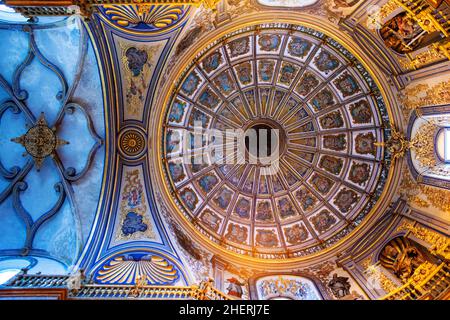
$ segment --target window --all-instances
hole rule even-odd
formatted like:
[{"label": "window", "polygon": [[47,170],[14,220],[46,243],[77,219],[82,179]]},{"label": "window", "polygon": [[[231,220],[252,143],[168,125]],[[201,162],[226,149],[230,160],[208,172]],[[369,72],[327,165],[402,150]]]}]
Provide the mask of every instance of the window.
[{"label": "window", "polygon": [[444,158],[446,162],[450,162],[450,128],[446,128],[445,130],[444,137]]},{"label": "window", "polygon": [[27,18],[26,18],[19,13],[15,12],[15,10],[2,4],[0,4],[0,23],[3,19],[3,21],[14,22],[23,22],[27,21]]},{"label": "window", "polygon": [[21,271],[18,269],[8,269],[0,271],[0,285],[2,285],[6,283],[6,282],[12,278],[18,273]]},{"label": "window", "polygon": [[444,128],[440,130],[436,137],[435,145],[436,149],[436,152],[440,159],[446,162],[446,163],[450,163],[450,127],[446,128]]},{"label": "window", "polygon": [[278,7],[306,7],[314,4],[318,2],[318,0],[258,0],[258,3],[265,6]]}]

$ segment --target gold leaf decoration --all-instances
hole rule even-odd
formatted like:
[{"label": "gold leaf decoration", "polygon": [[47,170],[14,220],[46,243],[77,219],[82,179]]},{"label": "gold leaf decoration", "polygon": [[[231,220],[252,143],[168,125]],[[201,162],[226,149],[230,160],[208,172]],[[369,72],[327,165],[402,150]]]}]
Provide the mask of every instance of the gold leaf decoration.
[{"label": "gold leaf decoration", "polygon": [[391,292],[395,290],[400,286],[396,284],[390,279],[390,278],[386,276],[378,265],[369,265],[365,271],[365,272],[370,279],[369,281],[374,285],[378,285],[387,293]]},{"label": "gold leaf decoration", "polygon": [[119,256],[113,259],[101,269],[98,273],[97,279],[102,283],[115,284],[134,284],[144,279],[146,280],[148,285],[165,284],[172,283],[179,278],[178,272],[171,263],[162,257],[151,255],[147,255],[137,259],[129,254],[125,256]]},{"label": "gold leaf decoration", "polygon": [[[398,227],[397,231],[408,231],[417,238],[431,245],[430,250],[431,254],[436,254],[444,256],[448,255],[446,251],[450,244],[450,238],[447,237],[420,225],[415,225],[412,223],[406,223]],[[450,258],[447,256],[446,259]]]},{"label": "gold leaf decoration", "polygon": [[432,206],[446,213],[450,213],[450,191],[448,190],[430,186],[418,183],[412,179],[409,173],[405,173],[401,184],[400,193],[406,198],[408,202],[422,208],[427,208]]},{"label": "gold leaf decoration", "polygon": [[434,135],[438,127],[434,121],[429,121],[421,126],[413,138],[410,143],[411,150],[414,151],[414,157],[420,162],[422,166],[431,168],[437,165],[435,154]]},{"label": "gold leaf decoration", "polygon": [[105,13],[110,16],[110,19],[114,21],[119,25],[123,27],[127,27],[130,25],[136,25],[140,23],[144,23],[155,28],[161,29],[169,27],[177,22],[184,12],[184,6],[158,6],[146,4],[138,4],[136,5],[129,5],[125,6],[121,5],[105,5]]},{"label": "gold leaf decoration", "polygon": [[400,92],[398,96],[400,104],[401,104],[406,114],[404,115],[408,115],[410,111],[416,110],[421,107],[427,106],[440,105],[450,103],[450,90],[448,89],[450,86],[450,80],[446,80],[448,81],[443,81],[431,86],[428,84],[420,83],[416,85],[410,86]]}]

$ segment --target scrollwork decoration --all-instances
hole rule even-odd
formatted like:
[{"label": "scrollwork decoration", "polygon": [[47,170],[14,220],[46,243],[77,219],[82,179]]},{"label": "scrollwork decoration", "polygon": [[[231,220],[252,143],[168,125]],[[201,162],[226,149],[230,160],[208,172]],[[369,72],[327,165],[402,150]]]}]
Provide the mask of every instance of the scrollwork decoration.
[{"label": "scrollwork decoration", "polygon": [[[76,72],[70,88],[62,71],[42,54],[35,41],[34,32],[35,27],[32,23],[24,26],[20,29],[28,34],[28,51],[26,56],[13,73],[11,84],[0,74],[0,86],[9,97],[7,101],[0,104],[0,122],[5,112],[9,111],[14,114],[21,115],[25,118],[29,131],[36,127],[34,135],[29,137],[25,134],[12,140],[23,145],[25,150],[24,156],[29,158],[25,165],[7,168],[0,161],[0,177],[7,181],[8,185],[0,192],[0,203],[4,202],[11,195],[14,210],[24,223],[26,231],[26,237],[22,250],[22,255],[26,256],[34,250],[33,241],[37,232],[44,223],[54,217],[60,210],[66,200],[73,204],[71,183],[80,180],[87,172],[93,160],[96,151],[103,144],[103,140],[96,132],[92,120],[84,107],[80,104],[72,100],[74,92],[78,85],[81,75],[88,46],[88,39],[83,28],[80,28],[80,38],[79,55]],[[27,105],[28,93],[20,85],[21,78],[24,71],[35,59],[58,77],[62,89],[56,93],[56,97],[60,102],[60,107],[55,122],[49,126],[46,121],[43,112],[38,118]],[[23,205],[19,196],[29,187],[24,180],[34,165],[38,169],[46,157],[53,159],[60,179],[54,186],[58,199],[51,209],[40,215],[32,214],[39,217],[35,221]],[[67,143],[58,137],[59,128],[66,116],[72,115],[77,111],[83,114],[90,135],[94,141],[83,168],[78,170],[72,167],[66,168],[59,156],[56,148],[62,146]],[[34,153],[42,150],[47,151],[40,156]],[[43,142],[46,146],[35,145]],[[44,130],[45,137],[40,136]]]}]

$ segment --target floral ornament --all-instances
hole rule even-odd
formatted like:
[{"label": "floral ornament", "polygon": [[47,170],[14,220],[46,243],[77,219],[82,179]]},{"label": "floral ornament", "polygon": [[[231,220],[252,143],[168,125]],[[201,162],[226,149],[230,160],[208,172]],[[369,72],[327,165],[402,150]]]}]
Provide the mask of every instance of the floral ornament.
[{"label": "floral ornament", "polygon": [[[28,131],[21,136],[11,140],[23,145],[26,151],[24,155],[31,158],[23,167],[15,166],[8,169],[0,162],[0,176],[9,183],[0,194],[0,203],[4,202],[11,195],[14,210],[24,223],[26,227],[26,238],[22,250],[22,255],[28,255],[34,250],[33,241],[37,232],[43,223],[47,221],[57,214],[64,203],[67,196],[72,201],[72,194],[71,183],[78,181],[87,173],[96,151],[103,143],[102,138],[96,133],[90,116],[82,106],[71,101],[74,92],[80,79],[88,44],[86,35],[81,28],[80,53],[73,84],[69,87],[61,70],[53,64],[39,51],[34,38],[34,30],[32,25],[25,25],[23,29],[28,35],[29,39],[27,56],[14,72],[11,85],[0,73],[0,86],[8,95],[10,99],[0,105],[0,120],[6,111],[10,110],[13,114],[22,114],[27,123]],[[57,76],[62,88],[56,95],[61,107],[53,124],[48,125],[43,114],[37,119],[27,104],[28,92],[20,87],[21,79],[24,70],[36,59]],[[59,196],[52,208],[35,219],[24,207],[19,196],[29,187],[24,180],[35,164],[38,172],[47,156],[52,159],[61,181],[55,184],[54,189]],[[94,141],[83,167],[79,170],[73,167],[66,167],[58,155],[57,148],[69,143],[57,137],[59,129],[65,117],[76,113],[80,113],[85,119],[89,133]],[[71,136],[76,138],[76,133]]]}]

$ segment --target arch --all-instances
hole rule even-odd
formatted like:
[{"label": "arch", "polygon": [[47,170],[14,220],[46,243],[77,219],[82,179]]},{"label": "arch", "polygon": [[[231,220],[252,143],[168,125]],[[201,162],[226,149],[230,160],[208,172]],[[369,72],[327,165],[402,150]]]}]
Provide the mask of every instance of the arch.
[{"label": "arch", "polygon": [[249,279],[249,295],[252,300],[270,300],[282,298],[292,300],[323,300],[330,299],[329,295],[319,279],[308,274],[300,273],[262,273],[264,274],[259,274]]},{"label": "arch", "polygon": [[[450,130],[450,105],[443,105],[439,106],[428,106],[419,108],[417,111],[411,114],[408,125],[406,138],[410,141],[414,138],[418,128],[422,122],[426,124],[426,121],[434,121],[438,120],[437,129],[435,130],[433,139],[434,145],[434,157],[436,158],[437,164],[434,168],[421,167],[419,162],[414,158],[412,153],[409,149],[407,152],[407,161],[411,174],[416,181],[419,179],[421,183],[442,188],[450,189],[450,162],[446,161],[438,152],[438,139],[440,134],[446,130]],[[450,131],[448,134],[448,143],[450,147]],[[439,118],[445,118],[449,120],[443,121]]]}]

